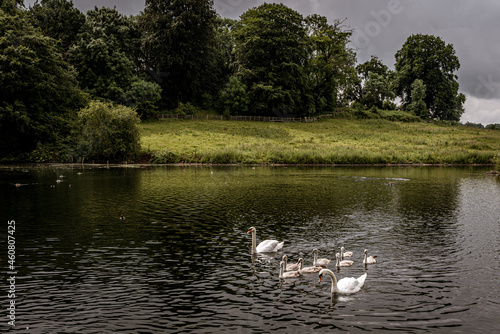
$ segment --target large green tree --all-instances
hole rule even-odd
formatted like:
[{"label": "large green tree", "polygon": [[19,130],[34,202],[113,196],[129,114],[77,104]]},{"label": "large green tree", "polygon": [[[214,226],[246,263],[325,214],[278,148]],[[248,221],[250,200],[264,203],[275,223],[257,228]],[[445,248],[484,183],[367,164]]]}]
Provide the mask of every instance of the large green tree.
[{"label": "large green tree", "polygon": [[455,73],[461,66],[452,44],[446,44],[441,38],[430,35],[417,34],[409,37],[399,51],[395,54],[396,62],[395,66],[396,74],[394,85],[396,94],[400,97],[404,106],[409,106],[413,101],[412,94],[412,84],[419,78],[426,87],[424,100],[428,112],[426,118],[458,121],[464,110],[465,95],[458,93],[459,85]]},{"label": "large green tree", "polygon": [[115,9],[103,7],[96,8],[88,11],[86,21],[72,51],[72,60],[79,73],[78,78],[82,87],[94,96],[112,100],[118,100],[130,86],[134,78],[134,62],[131,50],[137,47],[138,39],[138,32],[132,21],[122,15]]},{"label": "large green tree", "polygon": [[307,66],[316,108],[317,111],[331,111],[336,107],[347,105],[347,98],[346,93],[356,81],[356,74],[354,66],[356,60],[354,51],[348,47],[349,42],[352,34],[352,30],[346,27],[341,20],[335,20],[333,24],[329,24],[326,17],[315,14],[307,17],[305,20],[309,38],[309,61]]},{"label": "large green tree", "polygon": [[71,60],[78,71],[78,77],[81,87],[94,97],[105,99],[137,109],[138,113],[147,117],[153,114],[160,96],[161,90],[158,84],[154,82],[148,82],[141,74],[138,64],[137,57],[139,53],[140,35],[135,19],[121,14],[114,8],[96,8],[87,12],[86,21],[78,35],[77,41],[71,50]]},{"label": "large green tree", "polygon": [[301,115],[307,115],[314,112],[314,106],[309,83],[304,67],[308,59],[307,36],[301,14],[281,4],[265,4],[251,9],[242,14],[234,33],[236,44],[236,55],[239,68],[238,73],[250,91],[251,101],[250,111],[255,114],[272,115],[294,114]]},{"label": "large green tree", "polygon": [[69,132],[69,121],[73,115],[72,111],[81,106],[83,102],[80,91],[77,87],[74,70],[63,59],[55,40],[42,34],[32,26],[26,16],[25,12],[14,8],[9,14],[0,9],[0,151],[3,159],[15,159],[32,151],[37,148],[50,146],[54,149]]},{"label": "large green tree", "polygon": [[189,102],[197,103],[201,101],[204,94],[215,91],[214,83],[218,82],[215,69],[216,57],[216,13],[213,8],[213,0],[146,0],[144,12],[140,15],[139,20],[143,35],[143,46],[145,66],[153,77],[160,83],[163,90],[162,96],[163,106],[174,109],[180,102],[184,103]]},{"label": "large green tree", "polygon": [[395,97],[391,89],[391,80],[393,77],[393,73],[376,56],[372,56],[370,60],[358,65],[356,68],[360,79],[358,84],[356,100],[365,106],[369,108],[374,106],[379,108],[383,108],[383,103],[392,99]]}]

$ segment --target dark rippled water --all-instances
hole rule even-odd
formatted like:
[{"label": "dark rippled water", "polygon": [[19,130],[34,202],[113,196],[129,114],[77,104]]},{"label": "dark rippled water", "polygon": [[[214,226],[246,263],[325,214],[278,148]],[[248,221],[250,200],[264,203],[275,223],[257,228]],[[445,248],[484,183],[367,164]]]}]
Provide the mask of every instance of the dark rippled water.
[{"label": "dark rippled water", "polygon": [[[0,191],[3,221],[16,220],[16,330],[31,333],[283,333],[343,331],[355,332],[458,333],[496,333],[500,331],[499,257],[500,253],[500,179],[486,175],[486,168],[422,167],[392,168],[172,167],[137,168],[92,168],[88,166],[69,168],[39,167],[0,168]],[[279,259],[286,253],[291,263],[303,256],[307,265],[312,265],[312,248],[318,248],[321,257],[333,259],[342,244],[353,253],[354,266],[336,272],[338,278],[368,274],[365,286],[358,294],[331,299],[329,278],[318,284],[317,274],[307,274],[297,279],[278,280]],[[246,233],[249,226],[257,226],[257,240],[272,238],[285,241],[283,252],[270,256],[250,256],[251,237]],[[7,229],[5,223],[0,235],[2,267],[6,266]],[[361,262],[364,248],[378,256],[378,263],[365,268]],[[15,332],[7,323],[6,311],[1,328]],[[3,291],[2,310],[9,305]]]}]

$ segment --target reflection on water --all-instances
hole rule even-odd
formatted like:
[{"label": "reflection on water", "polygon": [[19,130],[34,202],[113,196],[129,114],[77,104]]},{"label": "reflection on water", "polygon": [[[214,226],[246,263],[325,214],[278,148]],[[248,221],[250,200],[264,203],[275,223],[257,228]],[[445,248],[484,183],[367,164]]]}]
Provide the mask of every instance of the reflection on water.
[{"label": "reflection on water", "polygon": [[[279,332],[288,333],[337,329],[346,331],[463,332],[479,331],[486,333],[500,330],[496,317],[500,309],[500,298],[497,293],[500,246],[500,185],[498,178],[487,176],[484,168],[362,168],[204,167],[86,168],[0,168],[0,197],[4,206],[2,219],[16,219],[16,262],[18,266],[16,310],[17,328],[29,327],[31,333],[92,333],[141,332],[148,333]],[[292,263],[302,256],[306,266],[312,265],[312,248],[319,248],[320,256],[334,259],[341,245],[354,252],[355,265],[335,271],[338,278],[357,277],[367,271],[368,277],[362,291],[350,296],[330,296],[330,281],[319,284],[317,274],[304,274],[301,278],[278,280],[279,262],[284,253]],[[257,240],[274,239],[286,241],[283,253],[250,256],[251,236],[246,233],[250,226],[257,226]],[[378,263],[365,267],[362,262],[364,248],[377,257]],[[1,233],[1,247],[6,250],[6,233]]]}]

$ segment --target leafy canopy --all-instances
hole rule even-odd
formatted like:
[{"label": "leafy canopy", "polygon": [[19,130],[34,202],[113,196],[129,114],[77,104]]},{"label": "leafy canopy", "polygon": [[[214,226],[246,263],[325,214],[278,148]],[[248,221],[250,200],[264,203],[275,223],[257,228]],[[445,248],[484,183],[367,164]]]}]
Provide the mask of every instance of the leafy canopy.
[{"label": "leafy canopy", "polygon": [[243,13],[235,28],[236,56],[243,83],[249,88],[252,101],[250,111],[256,114],[267,114],[278,116],[285,114],[305,114],[309,112],[311,99],[307,77],[304,68],[307,58],[307,38],[302,16],[297,12],[281,4],[266,4],[253,8]]},{"label": "leafy canopy", "polygon": [[154,79],[162,86],[162,106],[169,108],[175,108],[179,102],[199,102],[204,93],[215,93],[214,83],[218,82],[216,66],[216,14],[211,0],[146,0],[144,9],[139,18],[139,23],[143,34],[142,43],[145,66]]},{"label": "leafy canopy", "polygon": [[81,107],[83,100],[75,78],[75,72],[63,59],[55,40],[42,34],[31,25],[24,12],[15,9],[10,15],[0,9],[0,150],[4,158],[9,158],[13,159],[24,153],[29,153],[38,145],[53,145],[62,137],[69,133],[68,123],[72,115],[72,110]]},{"label": "leafy canopy", "polygon": [[34,26],[40,28],[44,35],[48,36],[60,41],[63,52],[66,53],[74,42],[81,28],[85,22],[85,15],[76,8],[74,6],[73,1],[61,0],[37,0],[31,8],[30,6],[29,13]]},{"label": "leafy canopy", "polygon": [[382,109],[385,103],[391,100],[395,97],[391,87],[391,80],[393,76],[392,72],[376,56],[372,56],[370,60],[358,65],[356,68],[360,79],[356,88],[356,100],[367,108],[376,107]]},{"label": "leafy canopy", "polygon": [[86,21],[72,51],[72,61],[75,65],[79,73],[78,78],[81,86],[93,96],[113,100],[119,99],[132,83],[134,75],[134,64],[130,51],[133,47],[135,28],[130,20],[117,12],[116,9],[95,7],[95,9],[88,11]]},{"label": "leafy canopy", "polygon": [[145,118],[154,116],[161,92],[160,86],[156,82],[148,81],[136,70],[136,57],[139,47],[140,35],[138,27],[134,19],[123,16],[115,8],[96,8],[87,12],[86,21],[78,36],[78,40],[72,49],[72,61],[79,73],[78,78],[81,86],[93,97],[109,100],[133,108],[137,108],[137,112]]},{"label": "leafy canopy", "polygon": [[396,62],[395,67],[397,74],[394,82],[395,92],[402,100],[404,107],[409,105],[413,102],[412,93],[412,84],[419,78],[426,87],[426,94],[424,99],[427,109],[427,118],[458,121],[463,113],[463,104],[465,101],[465,96],[458,92],[459,85],[457,79],[459,78],[453,73],[460,68],[459,60],[455,53],[453,45],[445,43],[441,38],[430,35],[417,34],[409,37],[399,51],[395,54]]},{"label": "leafy canopy", "polygon": [[305,22],[308,38],[308,58],[307,71],[315,104],[316,111],[331,111],[338,107],[348,105],[348,97],[346,93],[351,89],[357,78],[354,66],[356,59],[354,51],[348,47],[349,42],[352,34],[352,30],[344,26],[343,21],[339,20],[335,20],[333,24],[329,24],[326,17],[315,14],[310,16],[306,17]]}]

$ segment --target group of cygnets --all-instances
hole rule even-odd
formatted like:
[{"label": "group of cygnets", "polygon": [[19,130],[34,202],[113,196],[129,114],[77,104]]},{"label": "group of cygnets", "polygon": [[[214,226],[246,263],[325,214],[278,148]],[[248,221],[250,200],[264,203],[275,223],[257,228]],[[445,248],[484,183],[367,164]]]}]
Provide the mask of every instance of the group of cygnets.
[{"label": "group of cygnets", "polygon": [[[313,249],[313,266],[307,267],[303,267],[303,258],[299,258],[298,262],[293,264],[287,263],[287,255],[283,255],[280,265],[280,279],[287,278],[293,278],[301,276],[304,273],[319,273],[319,283],[323,279],[324,275],[330,276],[332,280],[331,294],[350,294],[358,292],[364,284],[367,275],[366,273],[357,278],[351,277],[343,278],[337,281],[335,274],[330,270],[325,267],[332,262],[326,258],[318,258],[318,249]],[[256,245],[256,231],[255,227],[250,227],[247,233],[252,233],[252,254],[263,253],[273,253],[282,249],[285,243],[275,240],[265,240]],[[336,268],[352,266],[355,261],[344,259],[353,256],[353,252],[346,252],[344,247],[341,247],[341,252],[336,254]],[[365,249],[363,263],[366,265],[376,263],[376,256],[368,256],[368,250]]]}]

